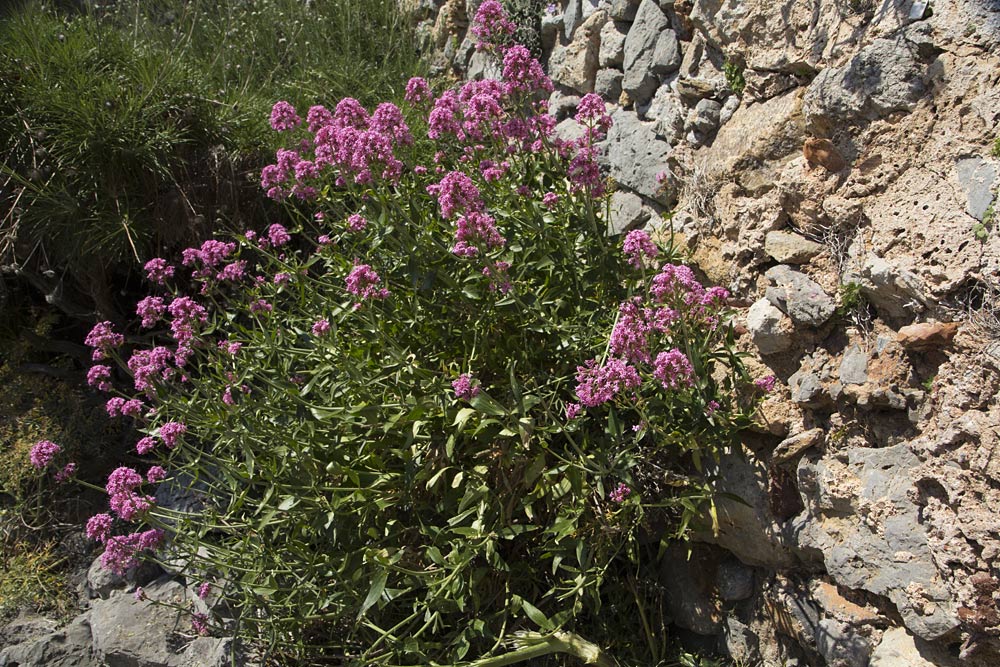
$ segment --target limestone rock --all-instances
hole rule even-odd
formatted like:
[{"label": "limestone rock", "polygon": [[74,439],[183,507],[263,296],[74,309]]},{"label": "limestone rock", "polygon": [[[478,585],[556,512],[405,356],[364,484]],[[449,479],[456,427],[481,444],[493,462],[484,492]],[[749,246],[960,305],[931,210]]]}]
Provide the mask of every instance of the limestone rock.
[{"label": "limestone rock", "polygon": [[972,157],[959,160],[955,167],[956,178],[964,191],[966,196],[966,212],[972,217],[981,222],[990,206],[996,197],[996,186],[998,175],[997,166],[979,157]]},{"label": "limestone rock", "polygon": [[554,116],[559,122],[573,115],[581,99],[579,95],[568,95],[556,90],[550,96],[548,103],[548,108],[549,114]]},{"label": "limestone rock", "polygon": [[4,648],[0,652],[0,667],[99,667],[103,664],[93,653],[91,646],[91,631],[88,614],[84,614],[77,617],[65,627],[42,637]]},{"label": "limestone rock", "polygon": [[[96,600],[91,611],[91,625],[94,648],[97,654],[109,663],[123,667],[223,667],[229,663],[231,640],[205,637],[187,647],[175,641],[175,632],[189,632],[190,622],[189,617],[172,608],[137,600],[131,595],[115,595],[106,600]],[[181,606],[193,605],[197,611],[206,612],[204,605],[192,592],[176,581],[168,578],[162,578],[146,587],[145,592],[150,599]]]},{"label": "limestone rock", "polygon": [[651,97],[659,82],[653,71],[654,56],[661,34],[670,29],[669,21],[655,0],[642,0],[637,12],[634,22],[626,37],[624,48],[624,68],[623,89],[634,101],[643,102]]},{"label": "limestone rock", "polygon": [[789,377],[788,383],[790,388],[792,401],[797,404],[807,406],[816,406],[827,402],[827,394],[819,376],[809,371],[800,370]]},{"label": "limestone rock", "polygon": [[899,319],[910,318],[923,311],[928,299],[921,279],[910,271],[893,265],[878,256],[872,256],[863,265],[861,275],[856,278],[849,276],[847,282],[856,281],[860,283],[863,295],[886,316]]},{"label": "limestone rock", "polygon": [[594,91],[606,100],[617,101],[622,93],[621,85],[623,77],[623,73],[616,69],[601,69],[596,73]]},{"label": "limestone rock", "polygon": [[700,100],[692,111],[688,119],[688,125],[699,132],[707,135],[713,133],[719,125],[722,106],[718,101],[707,99]]},{"label": "limestone rock", "polygon": [[720,494],[716,501],[719,530],[718,535],[713,535],[710,530],[697,533],[696,540],[717,544],[729,551],[742,562],[750,566],[780,569],[794,565],[797,561],[788,544],[780,526],[770,510],[768,473],[765,464],[745,448],[742,452],[725,453],[721,456],[719,464],[706,463],[707,473],[716,479],[717,491],[721,494],[729,494],[741,498],[742,503]]},{"label": "limestone rock", "polygon": [[771,303],[788,315],[795,324],[817,327],[825,323],[836,312],[836,304],[833,298],[824,292],[820,286],[807,276],[784,265],[778,265],[768,270],[765,275],[775,286],[767,289],[766,296]]},{"label": "limestone rock", "polygon": [[839,368],[839,380],[844,385],[851,385],[849,384],[861,385],[866,383],[868,379],[867,373],[868,355],[857,345],[851,345],[844,355]]},{"label": "limestone rock", "polygon": [[719,563],[716,573],[717,585],[719,596],[723,601],[739,601],[747,599],[753,594],[754,582],[754,570],[735,560],[725,560]]},{"label": "limestone rock", "polygon": [[598,64],[598,58],[601,39],[601,30],[608,19],[606,11],[600,10],[590,15],[574,32],[572,40],[566,45],[557,45],[553,48],[549,61],[549,74],[553,81],[582,93],[593,92]]},{"label": "limestone rock", "polygon": [[747,328],[750,333],[752,340],[762,355],[776,354],[791,349],[793,342],[793,328],[791,320],[770,302],[766,297],[754,303],[750,308],[747,315]]},{"label": "limestone rock", "polygon": [[906,349],[912,351],[924,351],[940,349],[949,345],[958,331],[959,323],[955,322],[944,323],[934,322],[922,322],[902,327],[898,332],[897,341]]},{"label": "limestone rock", "polygon": [[613,0],[610,11],[611,18],[617,21],[631,22],[635,20],[639,6],[639,0]]},{"label": "limestone rock", "polygon": [[654,122],[656,135],[662,138],[672,145],[676,145],[683,135],[687,112],[676,95],[674,95],[669,84],[665,83],[658,88],[645,112],[645,117]]},{"label": "limestone rock", "polygon": [[804,101],[804,111],[809,127],[822,136],[828,136],[832,131],[845,125],[874,120],[898,111],[912,111],[918,101],[926,92],[923,76],[926,66],[921,62],[916,48],[901,36],[894,39],[879,39],[863,49],[843,67],[832,67],[824,70],[809,84]]},{"label": "limestone rock", "polygon": [[556,125],[554,132],[556,137],[567,142],[572,142],[585,136],[586,128],[582,125],[572,118],[566,118]]},{"label": "limestone rock", "polygon": [[714,635],[720,631],[723,617],[715,585],[715,571],[719,556],[716,549],[703,544],[691,546],[693,552],[689,558],[687,545],[675,545],[668,548],[663,556],[661,580],[668,594],[668,605],[674,624],[701,635]]},{"label": "limestone rock", "polygon": [[621,68],[624,61],[624,55],[625,39],[630,25],[617,21],[607,21],[600,32],[599,63],[600,67],[605,68],[611,67],[616,68]]},{"label": "limestone rock", "polygon": [[663,205],[670,205],[674,199],[675,193],[660,191],[656,179],[656,174],[663,170],[666,165],[670,152],[670,146],[665,142],[657,138],[653,124],[641,122],[634,113],[617,108],[612,114],[613,123],[604,146],[603,159],[609,165],[611,176],[619,183],[641,195],[654,200]]},{"label": "limestone rock", "polygon": [[642,199],[633,193],[617,189],[612,195],[611,206],[611,217],[608,227],[608,235],[614,235],[621,234],[631,230],[641,228],[651,217],[650,212],[643,204]]},{"label": "limestone rock", "polygon": [[823,246],[800,235],[792,232],[778,231],[771,231],[766,234],[764,248],[766,253],[775,260],[783,264],[801,264],[806,263],[822,251]]},{"label": "limestone rock", "polygon": [[846,465],[833,458],[818,461],[803,459],[798,469],[799,487],[810,514],[798,539],[806,546],[821,551],[828,572],[839,585],[888,597],[897,608],[909,630],[927,640],[938,639],[958,626],[949,591],[939,575],[920,517],[920,509],[911,499],[910,491],[915,487],[912,471],[921,463],[905,444],[880,448],[856,448],[848,451]]},{"label": "limestone rock", "polygon": [[782,441],[775,449],[772,454],[772,461],[776,463],[784,463],[794,459],[802,453],[809,449],[822,445],[825,440],[825,432],[819,428],[814,428],[789,437]]},{"label": "limestone rock", "polygon": [[958,667],[958,661],[928,646],[907,632],[905,628],[893,627],[884,633],[880,642],[871,655],[869,667]]},{"label": "limestone rock", "polygon": [[667,29],[659,34],[653,51],[650,70],[653,74],[661,76],[674,72],[679,68],[681,61],[681,53],[675,31]]}]

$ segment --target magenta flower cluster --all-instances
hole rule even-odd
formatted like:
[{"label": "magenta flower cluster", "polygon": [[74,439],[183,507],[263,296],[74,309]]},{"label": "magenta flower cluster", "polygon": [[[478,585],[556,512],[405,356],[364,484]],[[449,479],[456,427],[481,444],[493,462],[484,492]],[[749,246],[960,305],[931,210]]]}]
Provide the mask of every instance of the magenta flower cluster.
[{"label": "magenta flower cluster", "polygon": [[61,450],[60,446],[48,440],[43,440],[36,443],[31,449],[29,453],[29,460],[32,466],[38,469],[43,469],[49,466],[54,458]]},{"label": "magenta flower cluster", "polygon": [[636,268],[641,268],[644,259],[655,259],[658,255],[659,251],[655,243],[647,232],[643,230],[631,230],[626,236],[623,245],[623,250],[629,264]]},{"label": "magenta flower cluster", "polygon": [[124,336],[114,331],[112,323],[107,321],[98,323],[94,326],[85,338],[85,344],[92,348],[92,361],[98,361],[107,358],[111,351],[120,347],[124,344]]},{"label": "magenta flower cluster", "polygon": [[514,33],[516,26],[507,16],[506,12],[501,3],[496,0],[485,0],[479,7],[472,23],[471,31],[478,39],[476,46],[476,50],[488,50],[497,48],[509,42]]},{"label": "magenta flower cluster", "polygon": [[613,502],[620,504],[624,502],[627,497],[631,494],[632,490],[628,485],[623,482],[617,485],[609,494],[609,499]]},{"label": "magenta flower cluster", "polygon": [[360,301],[371,299],[386,299],[389,295],[388,289],[382,286],[380,275],[368,264],[355,264],[345,281],[347,291],[358,298],[359,302],[355,303],[354,307],[358,309],[361,305]]},{"label": "magenta flower cluster", "polygon": [[455,394],[456,398],[463,400],[471,400],[480,394],[480,389],[479,382],[471,373],[466,373],[461,375],[452,382],[452,387]]}]

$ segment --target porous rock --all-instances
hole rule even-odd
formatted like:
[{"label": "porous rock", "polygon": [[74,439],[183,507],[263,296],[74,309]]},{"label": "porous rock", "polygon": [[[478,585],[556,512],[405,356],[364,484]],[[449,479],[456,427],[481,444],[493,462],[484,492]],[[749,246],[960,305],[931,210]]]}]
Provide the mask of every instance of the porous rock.
[{"label": "porous rock", "polygon": [[767,289],[766,296],[772,304],[787,314],[795,324],[817,327],[825,323],[836,312],[836,304],[833,298],[826,294],[818,284],[807,276],[784,265],[778,265],[768,270],[764,275],[775,285]]},{"label": "porous rock", "polygon": [[754,303],[748,311],[746,323],[753,342],[763,356],[788,351],[793,346],[793,326],[791,320],[780,310],[771,303],[766,297]]}]

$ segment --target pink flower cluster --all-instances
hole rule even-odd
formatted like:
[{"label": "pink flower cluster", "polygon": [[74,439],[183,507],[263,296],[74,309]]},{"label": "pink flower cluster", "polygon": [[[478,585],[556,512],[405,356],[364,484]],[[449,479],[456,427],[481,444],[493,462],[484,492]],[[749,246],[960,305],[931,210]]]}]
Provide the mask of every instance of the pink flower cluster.
[{"label": "pink flower cluster", "polygon": [[111,368],[106,365],[94,365],[88,370],[87,377],[88,386],[95,387],[99,390],[106,392],[111,391],[112,387],[110,380],[111,376]]},{"label": "pink flower cluster", "polygon": [[405,89],[404,100],[411,104],[418,105],[433,99],[433,94],[426,80],[421,77],[413,77],[408,82]]},{"label": "pink flower cluster", "polygon": [[313,336],[320,337],[327,335],[331,331],[331,326],[329,320],[325,318],[318,320],[313,324],[311,329]]},{"label": "pink flower cluster", "polygon": [[599,365],[596,359],[588,360],[584,366],[578,366],[576,377],[577,383],[576,394],[581,404],[587,407],[595,407],[611,401],[620,393],[626,390],[639,388],[641,379],[635,367],[630,365],[624,360],[616,358],[609,358],[604,365]]},{"label": "pink flower cluster", "polygon": [[94,326],[85,338],[85,342],[89,347],[93,348],[92,357],[92,361],[99,361],[107,357],[111,350],[121,347],[124,343],[124,336],[114,332],[112,323],[107,321],[98,323]]},{"label": "pink flower cluster", "polygon": [[[361,300],[372,299],[386,299],[389,295],[389,290],[381,286],[381,279],[379,275],[369,264],[355,264],[345,281],[347,291]],[[361,306],[360,302],[354,304],[355,310]]]},{"label": "pink flower cluster", "polygon": [[753,382],[756,387],[767,393],[773,391],[777,383],[777,377],[773,375],[769,375],[758,379]]},{"label": "pink flower cluster", "polygon": [[43,469],[49,466],[54,458],[61,450],[60,446],[48,440],[42,440],[33,445],[29,453],[29,460],[32,466],[38,469]]},{"label": "pink flower cluster", "polygon": [[659,353],[654,361],[653,377],[660,381],[663,387],[674,390],[691,386],[694,379],[694,369],[686,355],[677,348]]},{"label": "pink flower cluster", "polygon": [[487,252],[504,247],[506,241],[497,229],[493,218],[485,213],[473,211],[459,217],[456,222],[455,243],[450,252],[462,257],[476,257],[481,251]]},{"label": "pink flower cluster", "polygon": [[137,417],[141,416],[144,405],[142,401],[136,398],[130,399],[126,399],[119,397],[113,397],[106,402],[106,410],[109,417],[128,416],[133,417]]},{"label": "pink flower cluster", "polygon": [[129,370],[133,373],[134,386],[137,391],[149,393],[153,391],[155,382],[168,380],[172,378],[176,371],[171,365],[174,360],[174,354],[168,347],[159,346],[148,349],[136,349],[127,363]]},{"label": "pink flower cluster", "polygon": [[506,12],[501,3],[496,0],[485,0],[479,7],[472,23],[471,31],[478,39],[476,46],[476,50],[490,50],[501,46],[508,42],[515,32],[516,25],[508,19]]},{"label": "pink flower cluster", "polygon": [[272,128],[277,131],[287,131],[297,128],[301,123],[301,119],[292,105],[286,101],[278,101],[273,105],[270,117],[270,124]]},{"label": "pink flower cluster", "polygon": [[620,504],[630,495],[632,491],[630,487],[624,483],[619,483],[609,494],[609,499],[613,502]]},{"label": "pink flower cluster", "polygon": [[164,423],[160,426],[159,435],[168,449],[174,448],[177,444],[181,436],[187,432],[187,426],[179,422],[172,421]]},{"label": "pink flower cluster", "polygon": [[354,232],[359,232],[364,230],[367,226],[368,220],[359,214],[355,213],[348,217],[347,222],[348,229]]},{"label": "pink flower cluster", "polygon": [[439,183],[427,186],[427,191],[437,199],[442,217],[448,219],[461,212],[478,212],[483,210],[484,206],[479,189],[475,185],[469,176],[459,171],[452,171],[445,175]]},{"label": "pink flower cluster", "polygon": [[479,381],[474,378],[469,372],[461,375],[452,382],[452,387],[457,398],[463,400],[470,400],[479,395],[480,391]]},{"label": "pink flower cluster", "polygon": [[150,328],[156,325],[162,318],[166,310],[166,306],[162,297],[156,296],[147,296],[138,302],[136,309],[136,313],[141,319],[141,328]]},{"label": "pink flower cluster", "polygon": [[644,258],[651,259],[655,259],[659,252],[655,243],[647,232],[643,230],[631,230],[626,236],[623,245],[623,251],[629,264],[636,268],[641,268]]},{"label": "pink flower cluster", "polygon": [[160,285],[164,285],[168,279],[173,277],[175,271],[174,267],[161,258],[154,258],[145,263],[144,267],[147,277],[150,281]]},{"label": "pink flower cluster", "polygon": [[119,467],[109,475],[106,490],[109,496],[109,505],[118,517],[125,521],[130,522],[138,515],[149,510],[153,503],[153,497],[139,495],[135,491],[143,482],[143,477],[134,469],[126,467]]},{"label": "pink flower cluster", "polygon": [[635,297],[630,300],[622,303],[619,308],[619,317],[610,334],[609,347],[611,354],[625,359],[633,363],[650,362],[649,343],[650,334],[663,334],[668,332],[671,325],[679,316],[676,311],[663,307],[642,307],[642,297]]},{"label": "pink flower cluster", "polygon": [[131,568],[137,565],[141,552],[154,550],[162,544],[164,537],[163,531],[156,528],[144,531],[120,536],[108,537],[105,542],[105,550],[101,557],[101,564],[103,568],[111,571],[123,577]]}]

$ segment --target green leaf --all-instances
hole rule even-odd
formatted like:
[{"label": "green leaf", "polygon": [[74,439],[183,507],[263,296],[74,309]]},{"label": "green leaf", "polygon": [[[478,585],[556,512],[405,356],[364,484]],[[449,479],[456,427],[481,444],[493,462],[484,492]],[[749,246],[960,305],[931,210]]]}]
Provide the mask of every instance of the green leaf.
[{"label": "green leaf", "polygon": [[377,601],[381,597],[386,585],[388,570],[382,569],[375,575],[370,589],[358,613],[357,618],[359,620],[365,616],[367,612]]},{"label": "green leaf", "polygon": [[546,616],[536,607],[527,601],[522,599],[522,608],[529,619],[537,625],[541,629],[547,631],[553,631],[556,629]]}]

